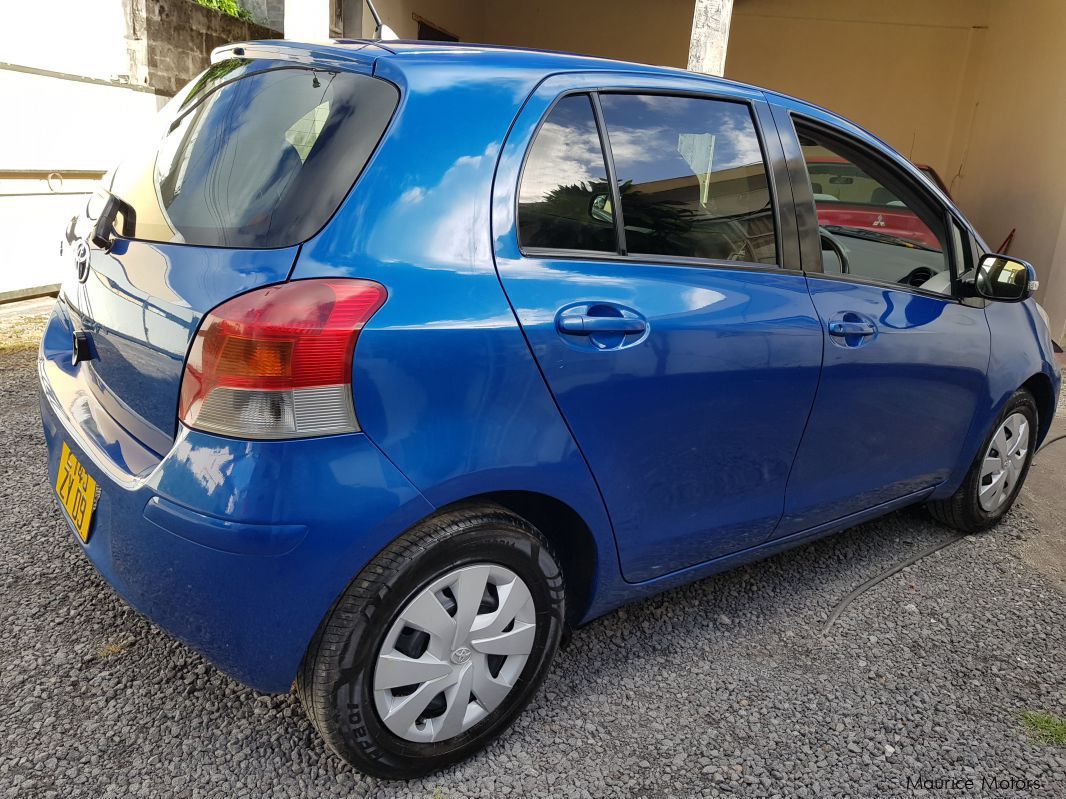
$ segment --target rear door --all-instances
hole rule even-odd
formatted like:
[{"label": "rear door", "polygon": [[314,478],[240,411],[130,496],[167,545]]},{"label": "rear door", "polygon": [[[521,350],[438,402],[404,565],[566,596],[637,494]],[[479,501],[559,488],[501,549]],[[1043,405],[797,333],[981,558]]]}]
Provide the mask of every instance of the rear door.
[{"label": "rear door", "polygon": [[[309,68],[286,62],[233,58],[215,64],[168,104],[160,114],[158,132],[131,151],[71,230],[69,248],[88,260],[77,272],[73,266],[60,294],[61,324],[90,337],[93,357],[72,368],[70,348],[46,353],[58,368],[76,372],[84,387],[113,419],[158,454],[167,451],[176,431],[176,411],[183,364],[191,338],[205,312],[234,295],[288,278],[300,243],[323,226],[346,195],[370,155],[397,105],[397,90],[389,84],[357,72]],[[95,227],[111,241],[91,242]]]},{"label": "rear door", "polygon": [[[980,303],[960,300],[954,293],[955,275],[969,267],[966,235],[945,204],[922,181],[858,132],[788,113],[775,109],[790,162],[809,286],[825,335],[824,367],[815,403],[788,483],[784,515],[775,537],[785,536],[891,503],[917,497],[946,479],[955,466],[985,386],[991,335]],[[860,188],[864,194],[873,194],[908,223],[891,231],[844,219],[829,208]],[[834,185],[835,196],[825,185],[820,198],[811,196],[813,177],[822,177],[826,161],[848,167],[837,171],[856,183]]]},{"label": "rear door", "polygon": [[574,89],[575,77],[547,81],[528,102],[505,147],[497,177],[494,222],[497,263],[503,285],[552,392],[598,482],[613,522],[626,580],[643,581],[761,543],[769,536],[781,514],[786,481],[811,404],[821,364],[821,329],[798,264],[794,218],[779,215],[779,185],[766,161],[781,164],[775,138],[762,140],[757,114],[766,109],[755,92],[706,94],[706,83],[691,81],[694,93],[679,93],[674,81],[603,88],[603,76],[588,79],[599,91]]}]

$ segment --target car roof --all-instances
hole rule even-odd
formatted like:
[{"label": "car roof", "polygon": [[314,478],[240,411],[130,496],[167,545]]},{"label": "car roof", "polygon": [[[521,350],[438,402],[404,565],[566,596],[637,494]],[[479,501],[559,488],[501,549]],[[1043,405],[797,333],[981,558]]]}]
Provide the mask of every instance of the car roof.
[{"label": "car roof", "polygon": [[[881,138],[834,112],[805,100],[750,84],[682,69],[571,53],[503,45],[414,40],[340,39],[317,42],[275,39],[251,41],[225,45],[212,51],[212,62],[236,56],[273,58],[320,65],[355,66],[368,71],[377,71],[376,62],[386,60],[402,71],[423,69],[440,70],[442,56],[471,70],[488,73],[513,70],[538,71],[545,77],[557,73],[598,71],[661,76],[703,82],[709,87],[739,87],[759,92],[768,101],[842,128],[865,141],[897,155],[899,160],[927,180],[933,182]],[[941,182],[933,187],[951,201]]]},{"label": "car roof", "polygon": [[710,87],[741,87],[763,93],[768,101],[787,100],[813,116],[834,122],[850,122],[838,114],[808,101],[752,84],[674,67],[647,64],[574,53],[494,44],[414,40],[338,39],[318,42],[272,39],[227,44],[212,51],[212,62],[237,55],[270,57],[307,63],[362,64],[365,69],[379,60],[389,60],[402,69],[417,69],[422,63],[427,68],[439,68],[440,57],[444,55],[472,70],[485,71],[513,69],[540,69],[545,76],[561,72],[606,71],[665,76],[705,82]]},{"label": "car roof", "polygon": [[234,55],[256,55],[308,62],[371,63],[380,59],[393,61],[403,68],[417,68],[420,62],[438,64],[442,54],[472,70],[527,69],[541,69],[546,74],[577,71],[616,71],[701,79],[711,84],[734,86],[747,86],[739,82],[672,67],[645,64],[566,52],[488,44],[403,40],[338,39],[321,42],[302,42],[290,40],[263,40],[229,44],[216,49],[212,55],[213,62]]},{"label": "car roof", "polygon": [[782,101],[812,117],[847,127],[857,134],[884,147],[890,147],[882,140],[834,112],[807,101],[751,84],[673,67],[646,64],[572,53],[504,45],[416,40],[339,39],[317,42],[274,39],[235,43],[216,48],[212,54],[212,62],[235,56],[274,58],[321,65],[360,65],[364,69],[375,69],[375,62],[387,60],[402,70],[439,69],[442,56],[471,70],[489,73],[510,70],[536,70],[546,76],[559,73],[599,71],[651,75],[701,81],[709,87],[740,87],[759,92],[770,102]]}]

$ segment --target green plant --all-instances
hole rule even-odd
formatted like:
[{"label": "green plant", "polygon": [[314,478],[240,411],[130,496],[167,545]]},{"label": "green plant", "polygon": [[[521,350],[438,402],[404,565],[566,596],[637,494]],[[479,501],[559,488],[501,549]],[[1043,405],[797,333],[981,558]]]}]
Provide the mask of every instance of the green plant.
[{"label": "green plant", "polygon": [[1066,746],[1066,721],[1051,714],[1042,712],[1026,711],[1021,715],[1022,723],[1033,738],[1042,743],[1051,745]]},{"label": "green plant", "polygon": [[204,7],[213,9],[235,18],[243,20],[250,20],[252,15],[240,4],[239,0],[193,0],[198,4]]}]

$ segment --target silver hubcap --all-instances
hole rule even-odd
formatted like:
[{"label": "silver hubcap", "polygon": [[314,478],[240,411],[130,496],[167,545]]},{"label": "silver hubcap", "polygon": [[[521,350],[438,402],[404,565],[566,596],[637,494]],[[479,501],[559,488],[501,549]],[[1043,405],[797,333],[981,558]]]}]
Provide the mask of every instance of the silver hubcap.
[{"label": "silver hubcap", "polygon": [[479,722],[503,702],[521,674],[534,644],[536,629],[535,605],[527,585],[514,572],[500,565],[481,563],[458,568],[435,580],[408,602],[388,631],[377,657],[373,677],[374,701],[380,718],[391,732],[409,741],[434,742],[457,736]]},{"label": "silver hubcap", "polygon": [[1026,417],[1020,413],[1014,413],[1007,417],[994,435],[982,462],[979,489],[979,502],[982,509],[987,512],[995,512],[1007,501],[1020,477],[1028,454],[1029,438],[1029,426]]}]

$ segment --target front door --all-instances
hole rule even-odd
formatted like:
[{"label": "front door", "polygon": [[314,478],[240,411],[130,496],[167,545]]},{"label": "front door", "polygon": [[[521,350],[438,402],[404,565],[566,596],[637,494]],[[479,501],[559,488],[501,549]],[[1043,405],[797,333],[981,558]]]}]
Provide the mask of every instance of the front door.
[{"label": "front door", "polygon": [[496,196],[497,263],[501,279],[546,380],[602,491],[615,530],[624,578],[639,582],[764,542],[780,519],[786,481],[812,402],[821,362],[821,328],[801,271],[781,269],[775,226],[776,211],[750,102],[742,98],[693,98],[631,91],[569,94],[555,101],[549,85],[531,99],[504,152],[496,187],[518,184],[520,156],[536,123],[544,117],[524,164],[518,198]]},{"label": "front door", "polygon": [[[785,536],[919,493],[945,480],[956,464],[985,382],[989,351],[989,333],[983,310],[953,297],[952,269],[963,270],[969,257],[961,229],[938,199],[903,169],[841,132],[797,121],[796,127],[819,227],[809,226],[809,251],[822,255],[807,279],[825,337],[824,365],[816,399],[788,485],[784,515],[775,536]],[[799,183],[797,203],[808,188]]]}]

